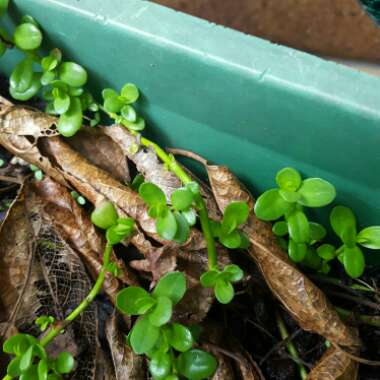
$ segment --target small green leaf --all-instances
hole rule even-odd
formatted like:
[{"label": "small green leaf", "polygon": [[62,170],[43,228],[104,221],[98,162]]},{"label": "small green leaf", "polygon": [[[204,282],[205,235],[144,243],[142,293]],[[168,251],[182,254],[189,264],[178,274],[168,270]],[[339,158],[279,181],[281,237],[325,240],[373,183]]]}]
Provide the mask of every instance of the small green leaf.
[{"label": "small green leaf", "polygon": [[305,243],[309,242],[310,238],[310,226],[307,218],[305,214],[300,210],[296,210],[289,215],[287,219],[289,232],[290,237],[297,243]]},{"label": "small green leaf", "polygon": [[[77,97],[83,95],[84,91],[83,87],[70,87],[69,90],[69,95],[72,96]],[[82,100],[81,103],[82,105]]]},{"label": "small green leaf", "polygon": [[304,259],[306,255],[307,251],[307,245],[304,243],[297,243],[293,240],[291,239],[289,240],[288,251],[289,257],[295,262],[302,262]]},{"label": "small green leaf", "polygon": [[0,57],[2,57],[6,51],[7,49],[7,48],[4,42],[0,40]]},{"label": "small green leaf", "polygon": [[9,0],[0,0],[0,16],[4,14],[7,11],[9,3]]},{"label": "small green leaf", "polygon": [[48,326],[55,322],[55,318],[53,316],[49,316],[44,315],[40,316],[35,320],[35,324],[39,327],[42,332],[46,330]]},{"label": "small green leaf", "polygon": [[326,235],[326,229],[320,224],[312,222],[309,222],[310,232],[310,238],[312,242],[314,242],[322,240]]},{"label": "small green leaf", "polygon": [[44,73],[43,74],[40,79],[41,84],[44,86],[46,86],[56,79],[56,73],[53,71],[48,71]]},{"label": "small green leaf", "polygon": [[184,274],[181,272],[170,272],[163,276],[159,281],[152,294],[155,297],[167,297],[171,300],[174,305],[178,303],[183,297],[186,291],[186,282]]},{"label": "small green leaf", "polygon": [[23,92],[19,92],[12,87],[8,88],[11,95],[14,99],[22,101],[26,101],[30,99],[37,94],[41,87],[40,79],[42,74],[38,73],[34,73],[33,76],[32,81],[29,88],[25,91]]},{"label": "small green leaf", "polygon": [[23,23],[18,26],[15,30],[14,37],[14,41],[17,47],[22,50],[34,50],[38,48],[41,44],[42,40],[42,34],[39,28],[35,25],[31,23]]},{"label": "small green leaf", "polygon": [[276,182],[280,188],[288,191],[293,192],[297,191],[300,186],[302,181],[301,176],[298,171],[290,167],[286,167],[279,171],[276,176]]},{"label": "small green leaf", "polygon": [[187,188],[195,195],[200,194],[200,187],[198,183],[194,181],[193,181],[186,183],[186,188]]},{"label": "small green leaf", "polygon": [[306,266],[315,270],[319,270],[321,268],[322,262],[321,258],[319,256],[316,251],[312,247],[308,247],[306,254],[303,260],[302,259],[302,264],[306,265]]},{"label": "small green leaf", "polygon": [[341,206],[335,206],[330,215],[330,222],[332,227],[334,231],[341,239],[345,244],[351,247],[355,246],[356,240],[356,219],[351,209],[347,207]]},{"label": "small green leaf", "polygon": [[224,278],[228,280],[228,281],[235,282],[239,281],[243,278],[244,274],[244,273],[238,265],[234,264],[229,264],[224,267],[223,272],[224,275],[228,275],[227,278],[225,276]]},{"label": "small green leaf", "polygon": [[150,206],[162,205],[166,205],[166,199],[165,195],[161,189],[159,187],[152,183],[142,183],[140,187],[139,188],[139,194],[146,204]]},{"label": "small green leaf", "polygon": [[191,207],[194,197],[194,195],[189,189],[185,188],[180,188],[173,192],[171,196],[171,202],[173,207],[178,211],[182,211],[187,209]]},{"label": "small green leaf", "polygon": [[102,229],[106,229],[117,223],[118,217],[117,212],[115,208],[112,203],[108,201],[103,201],[99,206],[95,208],[91,215],[91,220],[94,225]]},{"label": "small green leaf", "polygon": [[182,211],[182,215],[186,220],[189,225],[192,226],[196,224],[197,216],[196,211],[192,208],[187,209],[189,210]]},{"label": "small green leaf", "polygon": [[226,247],[230,249],[235,249],[240,248],[242,242],[242,238],[240,232],[237,230],[233,230],[230,234],[226,235],[221,235],[220,238],[219,237],[221,243]]},{"label": "small green leaf", "polygon": [[324,261],[323,260],[322,265],[320,269],[320,272],[326,275],[330,272],[331,268],[331,267],[328,262]]},{"label": "small green leaf", "polygon": [[172,313],[172,307],[173,305],[171,299],[165,296],[160,296],[156,298],[157,303],[149,314],[148,316],[149,320],[150,323],[155,326],[161,326],[165,324],[171,319]]},{"label": "small green leaf", "polygon": [[365,266],[365,259],[363,253],[360,248],[356,246],[357,247],[351,248],[345,247],[343,251],[343,264],[346,272],[350,277],[354,278],[358,278],[363,274]]},{"label": "small green leaf", "polygon": [[249,208],[247,202],[232,202],[225,208],[223,218],[221,225],[222,233],[225,234],[229,234],[233,231],[240,225],[246,222],[249,214]]},{"label": "small green leaf", "polygon": [[262,220],[266,221],[270,221],[275,220],[279,218],[290,211],[294,206],[290,203],[285,201],[279,194],[278,189],[272,189],[267,191],[260,195],[255,204],[254,211],[257,217]]},{"label": "small green leaf", "polygon": [[135,110],[132,106],[128,105],[124,105],[121,110],[121,114],[124,118],[130,122],[134,123],[137,119],[137,115]]},{"label": "small green leaf", "polygon": [[153,379],[158,380],[163,380],[165,379],[167,375],[169,375],[171,371],[172,363],[170,354],[163,352],[159,351],[153,355],[149,363],[149,369],[150,373],[153,377]]},{"label": "small green leaf", "polygon": [[140,131],[144,129],[145,127],[145,121],[142,117],[138,117],[136,121],[137,122],[132,123],[127,120],[128,119],[122,118],[121,123],[121,124],[125,126],[129,129],[133,131]]},{"label": "small green leaf", "polygon": [[118,95],[118,94],[115,90],[110,88],[107,88],[102,91],[102,96],[104,100],[108,99],[109,98],[117,97]]},{"label": "small green leaf", "polygon": [[125,288],[118,292],[116,299],[116,305],[119,310],[125,314],[130,315],[140,315],[145,313],[145,308],[141,311],[141,306],[142,300],[148,299],[152,299],[152,307],[154,303],[154,300],[147,291],[140,287],[130,286]]},{"label": "small green leaf", "polygon": [[324,244],[317,248],[317,252],[318,256],[325,260],[325,261],[329,261],[335,258],[336,256],[336,249],[333,245],[329,244]]},{"label": "small green leaf", "polygon": [[141,174],[137,174],[134,178],[131,184],[131,186],[132,190],[137,191],[138,191],[140,186],[144,181],[144,176]]},{"label": "small green leaf", "polygon": [[48,365],[46,360],[44,359],[42,359],[38,364],[37,373],[38,371],[38,380],[47,380],[48,372]]},{"label": "small green leaf", "polygon": [[137,87],[133,84],[132,83],[128,83],[124,85],[121,91],[121,96],[125,98],[128,104],[136,102],[139,97],[139,91]]},{"label": "small green leaf", "polygon": [[117,223],[107,228],[106,233],[106,238],[110,245],[115,245],[122,241],[132,233],[134,229],[134,220],[131,218],[118,218]]},{"label": "small green leaf", "polygon": [[81,87],[85,85],[87,81],[87,73],[85,69],[77,63],[73,62],[64,62],[60,64],[58,69],[58,73],[61,80],[68,85],[74,87]]},{"label": "small green leaf", "polygon": [[192,348],[194,342],[192,334],[190,330],[186,327],[178,323],[174,323],[170,325],[169,336],[169,344],[176,350],[180,352],[185,352]]},{"label": "small green leaf", "polygon": [[10,77],[10,88],[19,93],[23,93],[31,86],[33,78],[34,73],[33,72],[33,63],[32,59],[26,58],[18,63],[15,67]]},{"label": "small green leaf", "polygon": [[21,18],[21,23],[30,23],[38,27],[39,26],[36,20],[30,15],[23,15]]},{"label": "small green leaf", "polygon": [[104,102],[104,105],[103,105],[106,111],[110,113],[119,113],[125,104],[123,102],[121,98],[117,96],[115,97],[107,97]]},{"label": "small green leaf", "polygon": [[216,283],[218,276],[220,273],[219,271],[215,270],[209,270],[201,275],[200,280],[201,285],[204,287],[214,287]]},{"label": "small green leaf", "polygon": [[374,249],[380,249],[380,226],[371,226],[361,230],[357,236],[357,242],[363,246],[367,248]]},{"label": "small green leaf", "polygon": [[71,99],[71,100],[69,109],[61,115],[57,126],[58,130],[62,135],[66,137],[70,137],[74,135],[80,128],[82,124],[83,117],[80,99],[75,97]]},{"label": "small green leaf", "polygon": [[61,374],[67,374],[71,372],[74,367],[74,359],[72,355],[68,352],[61,352],[58,356],[55,362],[55,367],[57,371]]},{"label": "small green leaf", "polygon": [[219,278],[216,282],[215,287],[215,295],[218,301],[223,304],[228,304],[233,299],[234,295],[234,289],[232,285],[229,281],[225,281]]},{"label": "small green leaf", "polygon": [[217,368],[218,364],[215,358],[210,354],[202,350],[197,349],[193,349],[186,352],[180,354],[177,360],[177,365],[179,373],[188,379],[193,380],[203,380],[213,376]]},{"label": "small green leaf", "polygon": [[3,351],[4,353],[13,354],[18,356],[22,354],[28,349],[30,345],[36,344],[38,342],[37,339],[29,335],[25,334],[19,334],[12,336],[5,341],[3,345]]},{"label": "small green leaf", "polygon": [[164,216],[159,216],[156,220],[156,225],[157,233],[164,239],[169,240],[173,240],[176,235],[178,228],[177,221],[173,213],[169,210],[168,209]]},{"label": "small green leaf", "polygon": [[286,236],[288,233],[288,226],[287,222],[283,221],[279,221],[275,222],[272,228],[272,233],[273,231],[274,235],[281,237]]},{"label": "small green leaf", "polygon": [[290,191],[282,189],[280,189],[279,192],[280,196],[286,201],[290,203],[294,203],[298,202],[300,198],[300,194],[297,192]]},{"label": "small green leaf", "polygon": [[149,321],[147,317],[144,317],[136,322],[131,331],[130,336],[130,343],[133,350],[136,354],[143,354],[151,350],[155,345],[159,337],[160,332],[160,328],[152,325]]},{"label": "small green leaf", "polygon": [[54,108],[56,113],[58,114],[62,114],[66,112],[69,108],[70,104],[70,98],[68,95],[64,94],[63,95],[54,99]]},{"label": "small green leaf", "polygon": [[14,358],[9,362],[9,363],[7,367],[7,374],[13,378],[14,377],[20,376],[22,373],[21,369],[20,368],[20,363],[21,357],[19,356]]},{"label": "small green leaf", "polygon": [[32,363],[34,346],[32,344],[22,355],[20,359],[19,367],[22,372],[26,371],[31,365]]},{"label": "small green leaf", "polygon": [[302,205],[309,207],[322,207],[327,205],[333,201],[336,195],[336,191],[334,186],[328,182],[322,179],[318,178],[310,178],[303,181],[301,186],[298,192],[301,196],[298,202]]},{"label": "small green leaf", "polygon": [[190,231],[190,227],[187,221],[182,214],[176,211],[175,210],[174,214],[177,224],[177,231],[173,239],[177,242],[177,243],[182,244],[187,241]]}]

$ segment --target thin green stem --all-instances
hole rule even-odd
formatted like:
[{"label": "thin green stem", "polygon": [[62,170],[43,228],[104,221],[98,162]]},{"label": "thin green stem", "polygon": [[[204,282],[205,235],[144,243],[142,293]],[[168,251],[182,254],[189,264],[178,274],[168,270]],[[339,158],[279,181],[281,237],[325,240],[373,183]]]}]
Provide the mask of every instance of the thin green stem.
[{"label": "thin green stem", "polygon": [[359,314],[359,315],[354,314],[352,311],[344,309],[339,307],[335,307],[336,310],[340,316],[344,319],[348,319],[353,316],[360,324],[364,324],[376,327],[380,327],[380,316],[364,315]]},{"label": "thin green stem", "polygon": [[[307,371],[303,364],[300,361],[300,357],[296,348],[292,341],[289,341],[286,345],[289,353],[298,366],[301,379],[304,380],[307,378]],[[276,316],[276,320],[278,329],[283,340],[287,339],[289,336],[289,334],[286,327],[284,322],[279,313],[277,311]]]},{"label": "thin green stem", "polygon": [[[206,206],[201,194],[197,194],[195,198],[195,202],[197,206],[202,230],[206,241],[208,254],[208,265],[209,269],[217,269],[217,254],[215,242],[211,229],[211,227]],[[191,177],[187,174],[174,158],[161,148],[160,146],[144,137],[141,137],[140,141],[142,145],[152,148],[158,156],[168,168],[171,171],[180,179],[182,183],[186,185],[192,181]]]},{"label": "thin green stem", "polygon": [[110,260],[110,256],[112,251],[112,245],[107,243],[104,251],[103,258],[103,264],[101,270],[95,283],[93,287],[85,299],[65,318],[65,320],[55,326],[40,340],[40,345],[45,346],[51,342],[54,338],[62,332],[64,328],[82,313],[95,298],[101,289],[106,275],[107,270],[107,266]]}]

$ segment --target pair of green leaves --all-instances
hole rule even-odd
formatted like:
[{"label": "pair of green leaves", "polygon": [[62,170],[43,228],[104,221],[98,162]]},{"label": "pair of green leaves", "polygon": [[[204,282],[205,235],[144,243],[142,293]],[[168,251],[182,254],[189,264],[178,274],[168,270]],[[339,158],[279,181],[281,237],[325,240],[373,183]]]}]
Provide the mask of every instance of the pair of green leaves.
[{"label": "pair of green leaves", "polygon": [[17,334],[6,340],[3,345],[3,351],[8,354],[15,356],[8,365],[7,370],[7,374],[11,377],[19,377],[24,380],[58,380],[62,378],[61,375],[70,373],[74,367],[74,359],[70,353],[66,352],[61,352],[56,359],[50,359],[44,349],[39,343],[37,339],[30,335],[26,334]]},{"label": "pair of green leaves", "polygon": [[220,303],[225,304],[230,303],[234,296],[234,289],[232,283],[242,280],[244,274],[240,267],[234,264],[231,264],[224,267],[223,272],[216,269],[209,270],[203,274],[200,279],[202,286],[207,287],[214,288],[215,295],[217,299]]},{"label": "pair of green leaves", "polygon": [[365,260],[364,255],[359,245],[371,249],[380,249],[380,226],[373,226],[365,228],[358,232],[356,219],[351,209],[343,206],[336,206],[332,211],[330,215],[330,222],[334,231],[339,237],[342,240],[343,244],[335,253],[340,261],[343,265],[347,274],[354,278],[362,276],[365,266]]},{"label": "pair of green leaves", "polygon": [[293,212],[297,205],[309,207],[320,207],[325,206],[332,202],[336,195],[335,187],[323,179],[317,178],[310,178],[303,181],[299,172],[292,168],[287,167],[279,171],[276,176],[277,189],[272,189],[265,192],[257,199],[254,210],[257,217],[262,220],[269,221],[277,220],[281,217]]},{"label": "pair of green leaves", "polygon": [[218,238],[221,243],[226,247],[230,249],[242,248],[244,249],[248,247],[250,243],[245,234],[239,231],[238,227],[245,223],[248,217],[249,213],[249,208],[246,202],[232,202],[225,208],[222,221],[220,222],[211,221],[211,225],[213,236]]},{"label": "pair of green leaves", "polygon": [[42,170],[41,170],[35,165],[30,165],[30,169],[32,170],[34,177],[37,181],[42,181],[44,177]]},{"label": "pair of green leaves", "polygon": [[198,185],[194,183],[188,184],[186,187],[175,190],[171,197],[172,209],[167,205],[165,195],[159,187],[151,183],[142,183],[139,188],[139,193],[143,200],[149,207],[148,215],[155,219],[157,233],[164,239],[169,240],[173,240],[181,244],[188,239],[190,231],[190,227],[196,223],[196,213],[192,207],[196,193],[199,189]]},{"label": "pair of green leaves", "polygon": [[105,201],[97,207],[91,214],[91,220],[93,224],[102,229],[106,230],[106,238],[108,243],[112,245],[117,244],[123,240],[127,237],[131,235],[134,230],[135,221],[131,218],[119,218],[116,210],[112,203],[108,201]]},{"label": "pair of green leaves", "polygon": [[141,315],[145,316],[138,320],[131,331],[129,338],[132,349],[138,354],[146,353],[153,349],[160,335],[160,328],[171,320],[173,306],[179,302],[183,297],[186,291],[186,282],[184,274],[180,272],[171,272],[162,277],[159,281],[151,294],[140,287],[128,287],[119,292],[116,299],[116,304],[119,310],[125,314],[130,315]]},{"label": "pair of green leaves", "polygon": [[81,195],[77,192],[75,191],[71,191],[71,193],[70,193],[73,199],[76,200],[77,203],[82,206],[86,204],[86,199]]},{"label": "pair of green leaves", "polygon": [[129,129],[136,131],[139,131],[145,128],[145,121],[140,117],[138,117],[137,113],[131,104],[136,102],[139,97],[139,90],[133,83],[126,83],[119,93],[110,88],[104,89],[102,92],[102,96],[104,100],[103,106],[105,110],[116,122],[125,126]]}]

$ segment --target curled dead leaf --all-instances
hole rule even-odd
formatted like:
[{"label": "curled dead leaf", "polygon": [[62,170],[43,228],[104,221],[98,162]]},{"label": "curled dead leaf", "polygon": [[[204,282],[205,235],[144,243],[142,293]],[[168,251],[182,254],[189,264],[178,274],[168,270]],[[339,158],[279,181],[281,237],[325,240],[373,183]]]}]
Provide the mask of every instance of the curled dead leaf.
[{"label": "curled dead leaf", "polygon": [[155,184],[160,187],[165,194],[169,203],[172,192],[181,186],[180,180],[171,172],[165,168],[164,164],[160,161],[152,148],[147,148],[141,145],[139,137],[132,134],[124,127],[120,125],[112,125],[112,126],[100,128],[103,134],[110,137],[122,150],[127,157],[135,164],[137,169],[144,177],[146,182],[150,182]]},{"label": "curled dead leaf", "polygon": [[324,354],[320,360],[311,371],[308,375],[307,380],[352,380],[357,378],[358,372],[358,363],[350,359],[343,351],[338,348],[334,347],[330,347]]},{"label": "curled dead leaf", "polygon": [[114,178],[123,183],[131,181],[126,157],[118,144],[105,134],[101,133],[99,128],[82,127],[74,136],[65,140],[70,146],[88,160],[92,164],[110,173]]},{"label": "curled dead leaf", "polygon": [[120,327],[120,322],[117,315],[113,314],[106,323],[106,335],[112,359],[115,374],[117,380],[122,380],[126,379],[135,380],[143,380],[146,378],[145,361],[143,356],[135,354],[125,341],[125,336]]}]

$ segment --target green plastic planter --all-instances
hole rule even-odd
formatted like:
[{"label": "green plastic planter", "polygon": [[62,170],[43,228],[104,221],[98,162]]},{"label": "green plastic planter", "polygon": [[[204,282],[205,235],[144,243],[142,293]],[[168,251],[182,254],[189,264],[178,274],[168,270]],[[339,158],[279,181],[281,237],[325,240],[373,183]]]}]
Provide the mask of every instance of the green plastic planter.
[{"label": "green plastic planter", "polygon": [[[76,60],[88,69],[94,91],[109,86],[118,88],[127,81],[136,83],[142,89],[143,99],[141,109],[148,122],[146,133],[165,145],[193,150],[214,162],[227,165],[256,193],[274,185],[274,174],[283,166],[294,166],[308,176],[320,176],[336,184],[338,195],[337,202],[353,206],[362,224],[380,224],[380,79],[376,78],[312,56],[200,20],[146,1],[130,0],[12,0],[10,24],[21,15],[27,13],[35,16],[46,32],[49,43],[62,48],[67,58]],[[9,52],[0,61],[0,70],[8,74],[17,57],[15,53]]]}]

